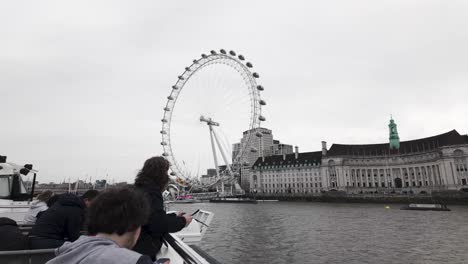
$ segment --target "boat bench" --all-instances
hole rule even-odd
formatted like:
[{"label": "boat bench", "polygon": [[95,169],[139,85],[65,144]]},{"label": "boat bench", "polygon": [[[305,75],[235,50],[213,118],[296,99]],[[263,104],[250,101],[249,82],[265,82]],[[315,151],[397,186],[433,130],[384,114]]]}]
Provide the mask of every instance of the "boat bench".
[{"label": "boat bench", "polygon": [[38,249],[34,250],[26,250],[4,251],[0,251],[0,263],[17,264],[43,264],[55,257],[54,253],[55,249]]}]

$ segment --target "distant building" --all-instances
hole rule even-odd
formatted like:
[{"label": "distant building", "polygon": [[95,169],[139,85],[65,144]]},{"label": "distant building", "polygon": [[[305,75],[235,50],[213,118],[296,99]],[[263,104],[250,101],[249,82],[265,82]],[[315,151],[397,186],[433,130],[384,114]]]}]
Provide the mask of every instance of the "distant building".
[{"label": "distant building", "polygon": [[107,180],[103,179],[101,180],[96,180],[95,183],[95,188],[99,189],[104,188],[105,188],[106,184],[107,184]]},{"label": "distant building", "polygon": [[265,149],[264,152],[264,156],[279,155],[285,154],[289,154],[293,153],[293,146],[291,145],[279,143],[281,142],[278,140],[273,140],[273,145],[268,148],[270,149]]},{"label": "distant building", "polygon": [[252,171],[252,176],[250,188],[251,191],[256,190],[257,192],[270,193],[318,193],[323,187],[323,183],[321,171],[321,162],[322,154],[319,150],[318,152],[311,152],[276,155],[262,158],[259,158],[253,166]]},{"label": "distant building", "polygon": [[217,174],[216,169],[207,169],[207,175],[208,177],[212,177],[217,176]]},{"label": "distant building", "polygon": [[317,192],[321,190],[341,190],[353,193],[364,191],[376,191],[403,190],[416,192],[449,189],[456,190],[468,185],[468,135],[460,135],[455,129],[440,135],[414,140],[400,142],[395,122],[391,118],[389,126],[389,143],[357,145],[343,144],[333,144],[328,150],[326,142],[322,142],[322,151],[317,152],[299,153],[284,155],[277,155],[270,157],[258,158],[252,168],[249,189],[270,193],[288,193]]},{"label": "distant building", "polygon": [[272,130],[264,128],[258,128],[256,129],[248,130],[243,132],[243,136],[240,142],[233,145],[233,151],[232,156],[234,160],[238,156],[242,146],[246,146],[244,154],[240,159],[242,166],[240,173],[240,184],[244,190],[249,190],[251,185],[250,178],[251,180],[251,169],[253,164],[257,161],[259,157],[265,157],[277,154],[278,153],[283,153],[287,154],[292,153],[292,145],[282,144],[278,141],[273,139]]}]

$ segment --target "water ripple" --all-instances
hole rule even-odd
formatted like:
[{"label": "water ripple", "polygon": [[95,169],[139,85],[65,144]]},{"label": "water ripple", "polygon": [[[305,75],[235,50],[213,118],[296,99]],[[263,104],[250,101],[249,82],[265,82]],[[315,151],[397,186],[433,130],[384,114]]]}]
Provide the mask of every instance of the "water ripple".
[{"label": "water ripple", "polygon": [[468,226],[465,221],[468,217],[468,207],[451,206],[452,212],[428,212],[399,210],[399,206],[393,205],[391,209],[385,209],[383,205],[375,204],[335,204],[279,202],[280,203],[238,204],[213,204],[207,203],[183,205],[174,205],[174,209],[190,212],[199,208],[214,212],[215,216],[210,228],[200,246],[219,261],[226,264],[249,263],[377,263],[381,264],[398,263],[434,264],[439,263],[468,263]]}]

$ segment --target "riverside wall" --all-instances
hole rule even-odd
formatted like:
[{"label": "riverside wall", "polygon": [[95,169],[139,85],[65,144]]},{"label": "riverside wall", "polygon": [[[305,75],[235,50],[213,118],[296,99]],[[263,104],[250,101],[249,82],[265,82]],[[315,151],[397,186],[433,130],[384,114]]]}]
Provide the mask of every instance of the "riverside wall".
[{"label": "riverside wall", "polygon": [[247,197],[259,200],[269,200],[292,201],[317,202],[344,203],[375,203],[396,204],[419,203],[435,203],[461,205],[468,205],[468,192],[452,191],[441,191],[439,192],[432,192],[432,194],[379,194],[381,193],[373,194],[348,194],[344,192],[327,192],[319,194],[263,194],[248,194]]}]

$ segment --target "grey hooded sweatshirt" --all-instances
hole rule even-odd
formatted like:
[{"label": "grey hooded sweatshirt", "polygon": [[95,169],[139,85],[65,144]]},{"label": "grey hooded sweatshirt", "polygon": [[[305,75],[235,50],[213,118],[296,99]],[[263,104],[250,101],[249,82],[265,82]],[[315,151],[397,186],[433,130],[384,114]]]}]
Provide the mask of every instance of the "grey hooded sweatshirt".
[{"label": "grey hooded sweatshirt", "polygon": [[125,248],[122,248],[113,241],[109,239],[101,237],[85,236],[80,236],[80,238],[73,242],[67,242],[62,246],[56,249],[55,252],[56,257],[45,264],[73,264],[77,263],[84,264],[92,264],[96,263],[105,264],[114,264],[118,263],[127,264],[152,264],[151,258]]},{"label": "grey hooded sweatshirt", "polygon": [[35,224],[37,216],[37,214],[48,209],[47,205],[45,202],[37,200],[36,200],[32,202],[31,201],[30,207],[26,214],[25,214],[23,222],[26,224],[30,225]]}]

